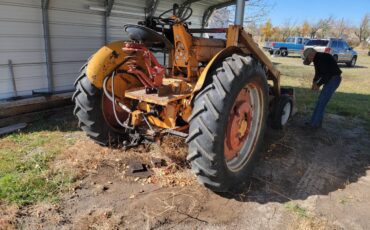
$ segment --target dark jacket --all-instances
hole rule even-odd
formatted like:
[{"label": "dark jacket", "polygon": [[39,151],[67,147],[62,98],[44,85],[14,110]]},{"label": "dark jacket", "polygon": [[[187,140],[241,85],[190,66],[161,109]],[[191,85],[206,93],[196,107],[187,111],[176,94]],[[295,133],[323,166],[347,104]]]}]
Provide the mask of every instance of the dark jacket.
[{"label": "dark jacket", "polygon": [[338,65],[333,56],[327,53],[322,53],[318,52],[315,56],[314,60],[313,60],[315,68],[315,76],[313,80],[318,86],[324,85],[329,82],[332,77],[335,76],[339,76],[343,73],[342,72],[338,66]]}]

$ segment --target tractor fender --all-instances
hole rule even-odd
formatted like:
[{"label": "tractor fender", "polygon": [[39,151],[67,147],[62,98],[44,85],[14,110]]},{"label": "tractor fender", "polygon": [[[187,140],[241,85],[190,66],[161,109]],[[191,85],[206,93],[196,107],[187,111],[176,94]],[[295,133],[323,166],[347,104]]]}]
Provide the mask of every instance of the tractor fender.
[{"label": "tractor fender", "polygon": [[90,82],[96,87],[101,89],[103,85],[104,78],[113,72],[117,67],[123,63],[128,55],[122,49],[125,45],[125,41],[117,41],[108,44],[98,50],[89,60],[87,64],[86,75]]},{"label": "tractor fender", "polygon": [[211,61],[210,61],[202,72],[194,88],[193,93],[191,99],[192,102],[193,100],[197,94],[202,89],[207,86],[207,82],[211,82],[207,79],[213,77],[208,74],[209,73],[214,70],[218,63],[222,62],[226,58],[231,56],[232,54],[237,53],[241,54],[244,53],[239,47],[234,46],[230,46],[222,50],[213,57]]}]

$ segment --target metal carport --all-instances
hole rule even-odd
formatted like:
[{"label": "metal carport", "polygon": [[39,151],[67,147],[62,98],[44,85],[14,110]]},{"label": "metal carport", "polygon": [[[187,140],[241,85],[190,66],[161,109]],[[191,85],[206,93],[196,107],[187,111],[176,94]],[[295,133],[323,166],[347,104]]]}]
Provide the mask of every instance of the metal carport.
[{"label": "metal carport", "polygon": [[92,53],[107,42],[126,39],[125,35],[122,30],[123,24],[135,24],[139,21],[144,19],[146,15],[156,15],[172,7],[173,3],[184,4],[191,4],[194,10],[191,27],[198,28],[204,27],[213,10],[233,4],[235,1],[216,0],[212,1],[200,0],[173,1],[167,0],[139,0],[133,1],[121,0],[0,0],[0,99],[5,99],[16,96],[30,96],[35,92],[58,92],[69,91],[73,89],[73,83],[80,67]]}]

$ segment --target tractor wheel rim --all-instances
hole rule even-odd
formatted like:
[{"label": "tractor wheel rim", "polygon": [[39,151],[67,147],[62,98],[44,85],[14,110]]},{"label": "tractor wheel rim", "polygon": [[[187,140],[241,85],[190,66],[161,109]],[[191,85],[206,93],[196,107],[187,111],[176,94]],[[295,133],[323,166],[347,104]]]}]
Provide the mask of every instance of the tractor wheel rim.
[{"label": "tractor wheel rim", "polygon": [[281,120],[281,124],[283,127],[286,123],[287,124],[288,121],[291,113],[291,107],[292,109],[291,103],[286,103],[283,109],[282,114]]},{"label": "tractor wheel rim", "polygon": [[[110,128],[117,131],[118,130],[122,128],[117,122],[114,115],[113,106],[112,102],[103,92],[102,97],[102,111],[104,118],[106,122]],[[116,112],[119,118],[123,120],[127,119],[128,115],[124,110],[123,111],[117,103],[116,106]]]},{"label": "tractor wheel rim", "polygon": [[262,122],[263,111],[262,98],[261,100],[262,91],[257,87],[252,84],[247,84],[239,93],[231,109],[225,134],[224,147],[224,155],[227,166],[231,171],[240,171],[248,161],[252,151],[255,147]]}]

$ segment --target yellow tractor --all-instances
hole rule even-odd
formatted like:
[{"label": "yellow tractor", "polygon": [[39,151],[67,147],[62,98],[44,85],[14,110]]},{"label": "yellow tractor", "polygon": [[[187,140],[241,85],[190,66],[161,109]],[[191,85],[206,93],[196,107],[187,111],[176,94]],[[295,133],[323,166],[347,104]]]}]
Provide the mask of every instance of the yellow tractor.
[{"label": "yellow tractor", "polygon": [[[293,105],[291,95],[281,94],[279,73],[268,58],[253,40],[251,35],[244,31],[242,26],[244,14],[245,0],[237,0],[235,23],[228,28],[206,29],[191,29],[187,20],[192,16],[192,9],[187,5],[177,5],[157,17],[152,17],[138,25],[127,25],[123,28],[129,35],[129,41],[118,41],[108,44],[95,53],[83,67],[75,83],[76,91],[73,97],[75,104],[74,113],[79,121],[79,125],[91,139],[102,145],[110,146],[115,145],[127,147],[135,146],[145,141],[152,141],[166,134],[176,135],[185,138],[189,148],[187,159],[191,164],[192,169],[202,184],[214,191],[227,191],[241,184],[249,174],[258,155],[268,118],[274,128],[281,128],[288,121]],[[194,34],[226,33],[226,39],[203,38],[194,36]],[[167,64],[161,65],[153,52],[163,52]],[[169,12],[173,16],[165,17]]]}]

